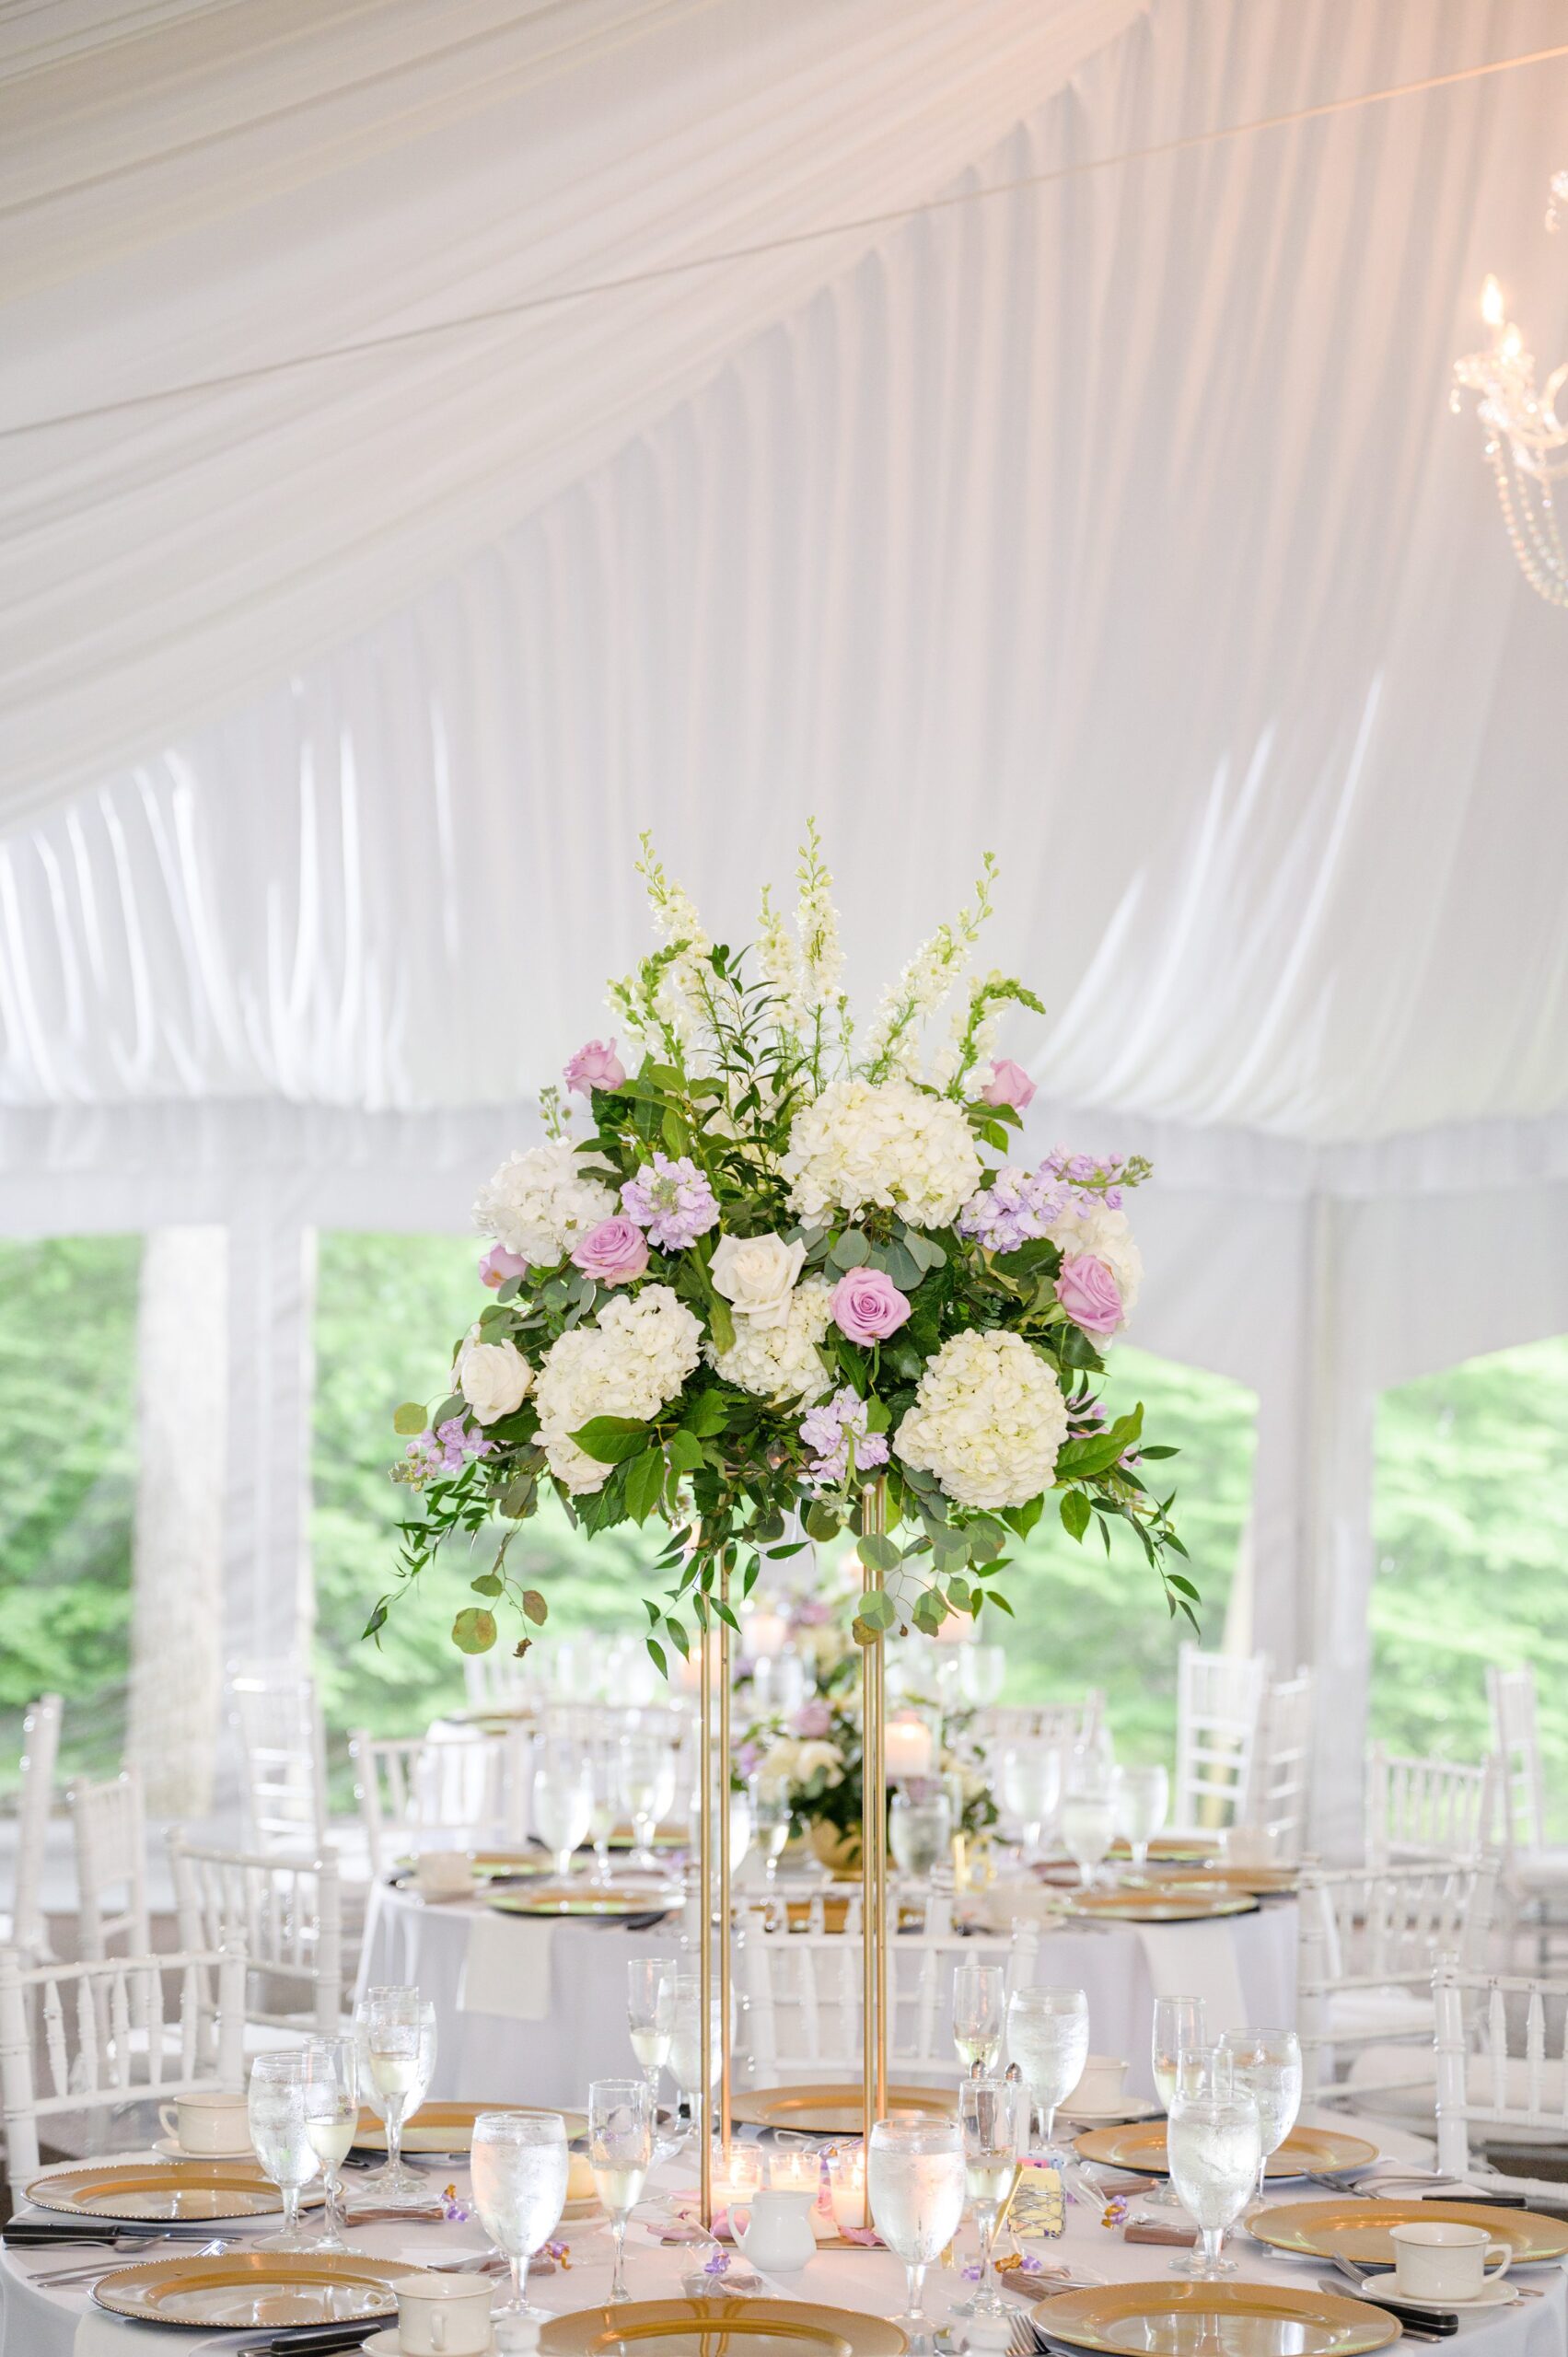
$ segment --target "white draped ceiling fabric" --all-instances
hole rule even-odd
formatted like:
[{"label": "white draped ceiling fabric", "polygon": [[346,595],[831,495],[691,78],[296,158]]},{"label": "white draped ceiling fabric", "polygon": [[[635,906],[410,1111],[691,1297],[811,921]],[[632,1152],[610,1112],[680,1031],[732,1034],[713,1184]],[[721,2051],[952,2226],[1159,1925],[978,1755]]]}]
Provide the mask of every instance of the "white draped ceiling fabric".
[{"label": "white draped ceiling fabric", "polygon": [[1388,1384],[1568,1323],[1568,637],[1514,572],[1470,422],[1446,412],[1449,363],[1477,340],[1476,289],[1495,268],[1543,354],[1568,352],[1568,270],[1540,224],[1549,174],[1568,158],[1568,57],[1478,74],[1564,41],[1557,0],[75,0],[0,23],[0,237],[8,360],[0,416],[0,1223],[13,1232],[223,1221],[232,1234],[229,1542],[250,1642],[284,1636],[302,1536],[304,1242],[313,1225],[451,1225],[571,1044],[603,1025],[599,988],[644,939],[632,850],[643,826],[730,937],[743,937],[759,875],[785,876],[805,813],[821,821],[865,991],[949,907],[984,845],[1005,861],[993,957],[1038,982],[1051,1014],[1007,1040],[1042,1084],[1033,1134],[1155,1155],[1139,1217],[1152,1273],[1135,1339],[1247,1382],[1260,1397],[1256,1625],[1278,1662],[1315,1659],[1337,1696],[1320,1777],[1325,1842],[1352,1840],[1366,1672],[1373,1409]]}]

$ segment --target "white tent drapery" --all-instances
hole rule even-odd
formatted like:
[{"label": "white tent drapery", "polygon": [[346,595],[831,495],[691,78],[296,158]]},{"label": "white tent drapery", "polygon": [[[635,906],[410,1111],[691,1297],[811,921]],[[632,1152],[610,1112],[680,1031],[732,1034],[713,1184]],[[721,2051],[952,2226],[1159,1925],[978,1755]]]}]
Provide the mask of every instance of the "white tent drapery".
[{"label": "white tent drapery", "polygon": [[[177,4],[159,14],[184,75],[103,11],[125,98],[101,109],[104,52],[29,64],[38,130],[10,164],[31,276],[12,307],[16,417],[556,285],[982,187],[1011,192],[460,338],[1,444],[24,629],[0,716],[5,808],[36,822],[0,843],[0,1217],[12,1230],[225,1219],[273,1272],[294,1270],[308,1225],[459,1223],[478,1176],[527,1132],[517,1105],[602,1018],[599,988],[644,937],[631,849],[642,825],[732,938],[815,809],[837,869],[864,991],[949,906],[983,843],[1005,860],[994,956],[1040,984],[1051,1016],[1010,1037],[1056,1105],[1034,1134],[1150,1151],[1159,1172],[1138,1213],[1152,1276],[1135,1339],[1247,1381],[1261,1400],[1256,1530],[1259,1631],[1280,1661],[1314,1656],[1349,1703],[1365,1689],[1371,1414],[1379,1387],[1503,1342],[1568,1329],[1568,680],[1561,623],[1516,577],[1473,440],[1443,398],[1485,268],[1510,267],[1543,351],[1568,348],[1568,286],[1539,217],[1568,99],[1567,61],[1062,179],[1061,169],[1532,52],[1562,33],[1552,0],[1366,9],[1350,0],[915,6],[484,8],[405,9],[239,12]],[[256,1597],[293,1595],[300,1417],[276,1419],[270,1522],[237,1525]],[[1324,1755],[1325,1829],[1351,1829],[1356,1768],[1341,1723]],[[298,1288],[268,1291],[272,1366],[297,1367]]]}]

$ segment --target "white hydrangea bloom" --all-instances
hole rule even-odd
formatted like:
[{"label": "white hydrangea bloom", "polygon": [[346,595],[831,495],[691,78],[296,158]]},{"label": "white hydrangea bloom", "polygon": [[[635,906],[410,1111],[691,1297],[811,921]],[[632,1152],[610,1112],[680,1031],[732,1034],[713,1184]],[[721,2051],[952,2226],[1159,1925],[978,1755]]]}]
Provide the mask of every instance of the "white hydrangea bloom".
[{"label": "white hydrangea bloom", "polygon": [[791,1205],[807,1222],[818,1222],[831,1208],[854,1213],[870,1206],[897,1210],[913,1227],[935,1228],[947,1225],[980,1183],[981,1165],[967,1119],[956,1104],[926,1093],[902,1078],[874,1083],[860,1078],[832,1082],[795,1120],[782,1170],[791,1185]]},{"label": "white hydrangea bloom", "polygon": [[970,1330],[952,1337],[929,1361],[918,1385],[915,1404],[903,1417],[893,1437],[893,1449],[904,1463],[934,1473],[945,1492],[960,1505],[991,1510],[1025,1504],[1051,1482],[1059,1449],[1068,1434],[1066,1405],[1055,1376],[1043,1358],[1020,1337],[1007,1332]]},{"label": "white hydrangea bloom", "polygon": [[598,1490],[613,1469],[587,1456],[569,1436],[596,1416],[608,1415],[648,1420],[676,1397],[701,1359],[702,1329],[697,1319],[668,1285],[652,1284],[631,1294],[618,1294],[601,1309],[597,1326],[577,1328],[560,1336],[546,1355],[534,1388],[540,1436],[552,1472],[575,1493]]},{"label": "white hydrangea bloom", "polygon": [[472,1209],[476,1228],[535,1265],[548,1267],[559,1262],[586,1232],[616,1210],[616,1194],[578,1155],[570,1139],[562,1138],[512,1155],[481,1190]]},{"label": "white hydrangea bloom", "polygon": [[807,1277],[790,1295],[788,1315],[784,1323],[760,1328],[753,1318],[737,1318],[734,1346],[722,1352],[709,1340],[705,1355],[723,1378],[755,1395],[782,1402],[813,1402],[830,1387],[830,1378],[818,1347],[828,1330],[831,1287],[820,1277]]},{"label": "white hydrangea bloom", "polygon": [[1124,1318],[1129,1318],[1137,1302],[1144,1273],[1144,1262],[1124,1211],[1096,1203],[1090,1208],[1068,1210],[1049,1228],[1049,1237],[1066,1255],[1090,1255],[1105,1262],[1110,1270],[1121,1297]]}]

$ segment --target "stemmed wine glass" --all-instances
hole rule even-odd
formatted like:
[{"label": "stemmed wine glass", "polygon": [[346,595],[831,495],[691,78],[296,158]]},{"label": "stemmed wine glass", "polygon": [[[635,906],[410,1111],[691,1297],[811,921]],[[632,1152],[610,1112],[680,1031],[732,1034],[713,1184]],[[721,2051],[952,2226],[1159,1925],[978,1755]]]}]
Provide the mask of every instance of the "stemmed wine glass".
[{"label": "stemmed wine glass", "polygon": [[966,2188],[981,2238],[981,2280],[972,2298],[955,2308],[956,2315],[1007,2316],[1014,2307],[1001,2293],[995,2273],[993,2249],[999,2215],[1014,2183],[1027,2135],[1023,2090],[1016,2082],[998,2077],[970,2077],[958,2086],[958,2119],[964,2140]]},{"label": "stemmed wine glass", "polygon": [[765,1859],[765,1880],[771,1890],[776,1882],[779,1860],[790,1838],[792,1817],[787,1786],[780,1779],[757,1773],[749,1781],[751,1813],[756,1839]]},{"label": "stemmed wine glass", "polygon": [[526,2298],[527,2265],[559,2223],[566,2197],[569,2161],[563,2119],[556,2112],[497,2111],[480,2114],[474,2122],[470,2151],[471,2189],[482,2225],[512,2267],[513,2296],[495,2311],[541,2323],[550,2321],[550,2312],[529,2305]]},{"label": "stemmed wine glass", "polygon": [[620,1782],[615,1755],[601,1746],[595,1748],[590,1757],[592,1801],[588,1830],[594,1852],[593,1880],[598,1887],[608,1887],[612,1880],[610,1844],[620,1816]]},{"label": "stemmed wine glass", "polygon": [[1250,2094],[1258,2107],[1261,2145],[1256,2189],[1259,2197],[1265,2191],[1267,2160],[1287,2139],[1299,2112],[1303,2088],[1302,2057],[1297,2035],[1293,2029],[1277,2027],[1246,2028],[1227,2030],[1218,2042],[1221,2054],[1229,2060],[1234,2085]]},{"label": "stemmed wine glass", "polygon": [[1115,1828],[1119,1771],[1096,1749],[1081,1743],[1074,1748],[1059,1812],[1059,1828],[1063,1845],[1079,1868],[1081,1888],[1086,1892],[1095,1886],[1096,1871],[1109,1851]]},{"label": "stemmed wine glass", "polygon": [[343,2164],[353,2142],[359,2116],[357,2053],[353,2038],[313,2039],[306,2048],[303,2099],[307,2139],[321,2167],[326,2199],[324,2230],[311,2242],[313,2250],[344,2251],[349,2247],[343,2238]]},{"label": "stemmed wine glass", "polygon": [[1025,1863],[1038,1855],[1044,1825],[1056,1807],[1061,1787],[1061,1762],[1057,1747],[1039,1742],[1011,1744],[1003,1750],[999,1780],[1000,1794],[1005,1809],[1020,1823]]},{"label": "stemmed wine glass", "polygon": [[599,2200],[611,2222],[615,2248],[614,2270],[609,2298],[614,2303],[630,2297],[624,2280],[624,2241],[628,2217],[641,2195],[654,2155],[653,2109],[648,2087],[644,2080],[594,2080],[588,2089],[588,2159]]},{"label": "stemmed wine glass", "polygon": [[1115,1830],[1129,1844],[1131,1871],[1140,1876],[1146,1870],[1150,1842],[1165,1823],[1168,1806],[1168,1776],[1164,1765],[1122,1768],[1115,1794]]},{"label": "stemmed wine glass", "polygon": [[[712,2086],[705,2090],[703,2084],[701,2033],[702,2013],[700,1968],[676,1967],[673,1979],[668,2067],[700,2135],[711,2134]],[[721,2037],[721,2003],[716,1988],[712,1993],[710,2061],[715,2069]]]},{"label": "stemmed wine glass", "polygon": [[388,2162],[367,2186],[384,2202],[396,2206],[424,2201],[426,2189],[417,2175],[402,2165],[401,2149],[404,2126],[424,2099],[434,2070],[436,2044],[435,2005],[421,1999],[416,1987],[392,1987],[372,1989],[355,2013],[361,2078],[376,2090],[386,2128]]},{"label": "stemmed wine glass", "polygon": [[656,1866],[653,1845],[658,1823],[668,1815],[675,1798],[675,1752],[664,1736],[635,1733],[621,1739],[619,1760],[621,1803],[633,1824],[635,1845],[632,1863],[639,1871],[649,1872]]},{"label": "stemmed wine glass", "polygon": [[675,1996],[673,1967],[664,1958],[633,1958],[628,1965],[628,2013],[630,2038],[635,2058],[644,2070],[651,2105],[656,2109],[659,2072],[670,2056]]},{"label": "stemmed wine glass", "polygon": [[916,2348],[931,2345],[930,2325],[922,2302],[926,2270],[951,2241],[962,2216],[966,2189],[964,2135],[957,2119],[897,2117],[876,2121],[871,2133],[867,2170],[867,2195],[873,2223],[887,2247],[905,2264],[908,2308],[895,2320]]},{"label": "stemmed wine glass", "polygon": [[1081,1988],[1048,1985],[1016,1990],[1008,2002],[1007,2039],[1010,2059],[1017,2063],[1032,2101],[1042,2118],[1042,2158],[1060,2161],[1053,2145],[1056,2108],[1080,2080],[1088,2051],[1089,2024],[1086,1995]]},{"label": "stemmed wine glass", "polygon": [[1005,1968],[999,1965],[966,1963],[956,1968],[953,1980],[953,2033],[956,2053],[968,2071],[991,2074],[1000,2060],[1006,2009]]},{"label": "stemmed wine glass", "polygon": [[1181,2202],[1201,2231],[1201,2248],[1192,2258],[1176,2262],[1172,2271],[1207,2282],[1236,2274],[1236,2263],[1222,2259],[1225,2231],[1241,2212],[1251,2196],[1262,2157],[1259,2109],[1251,2095],[1219,2073],[1198,2093],[1178,2092],[1167,2127],[1167,2160],[1172,2182]]},{"label": "stemmed wine glass", "polygon": [[305,2051],[297,2049],[260,2054],[253,2061],[248,2091],[248,2117],[251,2142],[262,2174],[279,2189],[284,2209],[283,2230],[252,2247],[305,2252],[317,2247],[317,2237],[299,2229],[300,2193],[316,2173],[319,2163],[307,2131]]},{"label": "stemmed wine glass", "polygon": [[[1205,2005],[1202,1997],[1169,1994],[1156,1999],[1154,2009],[1151,2053],[1152,2073],[1157,2097],[1167,2118],[1176,2098],[1183,2057],[1200,2054],[1205,2049]],[[1179,2207],[1179,2200],[1168,2179],[1145,2198],[1151,2205]]]},{"label": "stemmed wine glass", "polygon": [[569,1880],[574,1854],[588,1835],[595,1807],[591,1761],[569,1744],[546,1745],[536,1765],[532,1789],[534,1829],[552,1854],[556,1874],[563,1880]]}]

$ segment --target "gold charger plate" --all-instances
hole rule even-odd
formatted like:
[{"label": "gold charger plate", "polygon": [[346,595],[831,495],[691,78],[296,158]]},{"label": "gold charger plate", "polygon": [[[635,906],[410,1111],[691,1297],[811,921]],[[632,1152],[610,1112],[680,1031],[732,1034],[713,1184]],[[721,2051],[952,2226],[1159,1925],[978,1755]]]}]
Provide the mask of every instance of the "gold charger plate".
[{"label": "gold charger plate", "polygon": [[[863,2122],[863,2091],[859,2082],[807,2084],[754,2090],[735,2095],[730,2105],[732,2123],[833,2135],[857,2132]],[[957,2090],[894,2084],[888,2088],[888,2112],[921,2115],[951,2118],[957,2109]]]},{"label": "gold charger plate", "polygon": [[[1377,2145],[1336,2130],[1296,2126],[1266,2163],[1269,2178],[1288,2178],[1308,2173],[1322,2174],[1366,2167],[1378,2158]],[[1077,2152],[1086,2161],[1150,2175],[1167,2175],[1166,2122],[1163,2117],[1147,2122],[1093,2129],[1075,2139]]]},{"label": "gold charger plate", "polygon": [[492,1910],[536,1919],[620,1922],[669,1911],[680,1905],[679,1894],[665,1887],[592,1893],[569,1892],[557,1884],[532,1887],[514,1893],[500,1891],[487,1895],[486,1903]]},{"label": "gold charger plate", "polygon": [[[1215,1848],[1215,1836],[1210,1832],[1191,1834],[1164,1834],[1154,1837],[1148,1846],[1148,1857],[1156,1860],[1182,1860],[1200,1863],[1212,1854]],[[1124,1838],[1119,1837],[1113,1841],[1108,1855],[1112,1861],[1122,1862],[1131,1859],[1131,1847]]]},{"label": "gold charger plate", "polygon": [[1030,2312],[1040,2330],[1053,2340],[1099,2352],[1157,2352],[1157,2357],[1197,2357],[1197,2351],[1224,2351],[1224,2357],[1362,2357],[1401,2338],[1396,2319],[1361,2299],[1259,2282],[1176,2282],[1156,2279],[1065,2292],[1040,2302]]},{"label": "gold charger plate", "polygon": [[800,2302],[749,2297],[640,2302],[580,2311],[553,2318],[540,2329],[540,2357],[611,2357],[630,2342],[658,2343],[667,2357],[901,2357],[910,2345],[900,2328],[871,2315]]},{"label": "gold charger plate", "polygon": [[92,2164],[49,2173],[27,2186],[27,2199],[41,2207],[75,2216],[139,2221],[200,2221],[281,2214],[281,2196],[254,2161],[206,2157],[197,2160]]},{"label": "gold charger plate", "polygon": [[[562,2119],[568,2142],[587,2133],[587,2117],[582,2112],[496,2098],[486,2101],[435,2101],[424,2104],[405,2122],[401,2147],[405,2156],[420,2154],[467,2154],[470,2149],[474,2122],[482,2112],[511,2109],[554,2112]],[[386,2151],[385,2124],[372,2110],[362,2108],[354,2141],[354,2150]]]},{"label": "gold charger plate", "polygon": [[1067,1915],[1137,1922],[1189,1922],[1229,1917],[1258,1910],[1258,1898],[1249,1895],[1204,1897],[1156,1887],[1141,1891],[1086,1892],[1067,1901],[1063,1910]]},{"label": "gold charger plate", "polygon": [[404,2262],[364,2258],[356,2254],[315,2256],[259,2250],[159,2260],[118,2270],[100,2279],[92,2294],[97,2304],[119,2316],[162,2325],[206,2329],[294,2328],[306,2326],[396,2316],[395,2281],[421,2270]]},{"label": "gold charger plate", "polygon": [[1159,1865],[1152,1877],[1159,1888],[1186,1895],[1202,1893],[1215,1896],[1248,1895],[1260,1898],[1295,1895],[1299,1887],[1299,1872],[1290,1867],[1247,1867],[1225,1864],[1179,1864],[1172,1863]]},{"label": "gold charger plate", "polygon": [[1258,2206],[1248,2214],[1247,2226],[1255,2238],[1291,2254],[1330,2258],[1340,2254],[1359,2263],[1392,2265],[1394,2252],[1388,2231],[1392,2225],[1414,2222],[1445,2221],[1483,2227],[1493,2239],[1509,2244],[1516,2264],[1554,2260],[1568,2256],[1568,2223],[1523,2210],[1446,2200],[1330,2200]]}]

